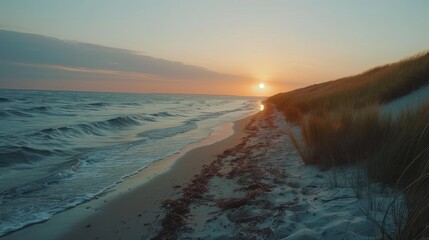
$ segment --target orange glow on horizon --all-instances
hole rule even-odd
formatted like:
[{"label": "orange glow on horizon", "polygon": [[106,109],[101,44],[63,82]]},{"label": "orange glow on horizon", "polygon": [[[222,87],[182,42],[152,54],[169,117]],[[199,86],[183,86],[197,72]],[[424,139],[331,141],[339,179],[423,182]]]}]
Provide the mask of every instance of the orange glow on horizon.
[{"label": "orange glow on horizon", "polygon": [[[280,81],[271,81],[267,75],[257,77],[234,77],[207,79],[188,79],[148,74],[139,72],[121,71],[105,69],[89,68],[80,68],[57,65],[27,64],[16,63],[16,65],[41,69],[53,70],[67,72],[69,75],[74,77],[68,80],[59,78],[54,81],[44,80],[35,81],[26,87],[32,89],[65,90],[81,90],[101,92],[123,92],[144,93],[199,94],[221,95],[252,96],[267,97],[287,90],[286,84]],[[11,85],[10,88],[16,88],[16,86]]]}]

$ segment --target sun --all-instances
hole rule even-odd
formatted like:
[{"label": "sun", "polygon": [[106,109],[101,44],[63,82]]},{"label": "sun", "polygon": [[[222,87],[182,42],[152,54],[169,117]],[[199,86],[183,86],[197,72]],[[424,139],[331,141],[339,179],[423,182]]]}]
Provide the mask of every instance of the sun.
[{"label": "sun", "polygon": [[260,89],[264,89],[265,88],[265,84],[263,83],[259,83],[259,87]]}]

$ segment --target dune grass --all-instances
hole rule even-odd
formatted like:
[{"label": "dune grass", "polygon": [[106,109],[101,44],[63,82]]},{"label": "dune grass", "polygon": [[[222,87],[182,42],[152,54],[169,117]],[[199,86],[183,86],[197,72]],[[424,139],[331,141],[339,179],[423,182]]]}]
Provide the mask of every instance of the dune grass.
[{"label": "dune grass", "polygon": [[355,112],[351,109],[343,109],[330,113],[309,115],[305,118],[301,119],[300,124],[303,138],[306,144],[307,152],[305,162],[309,164],[317,164],[323,168],[329,167],[333,165],[353,163],[362,158],[362,154],[368,155],[373,153],[384,134],[385,128],[383,120],[378,117],[378,106],[371,106]]},{"label": "dune grass", "polygon": [[429,82],[429,51],[398,62],[374,68],[361,74],[307,87],[289,92],[275,95],[269,98],[268,101],[275,104],[277,108],[283,111],[289,121],[296,122],[300,120],[303,116],[309,113],[314,114],[323,114],[343,108],[346,109],[357,109],[373,105],[382,104],[407,94],[425,85]]},{"label": "dune grass", "polygon": [[368,162],[369,175],[373,178],[380,181],[391,184],[402,190],[407,195],[408,219],[403,230],[399,234],[398,239],[419,239],[429,237],[429,190],[427,187],[429,184],[429,102],[416,111],[412,112],[407,110],[403,111],[395,121],[391,125],[384,140],[377,152],[372,155]]},{"label": "dune grass", "polygon": [[369,176],[373,179],[394,186],[403,191],[407,195],[408,216],[404,229],[398,229],[397,239],[417,239],[429,237],[429,191],[426,187],[429,183],[429,103],[413,111],[404,110],[395,118],[380,114],[379,110],[383,104],[409,93],[429,83],[429,53],[426,52],[396,63],[378,67],[358,75],[275,95],[267,100],[275,105],[279,110],[283,111],[287,120],[300,126],[302,141],[301,143],[291,131],[292,140],[306,164],[318,164],[322,169],[341,164],[349,164],[364,160],[367,164]]}]

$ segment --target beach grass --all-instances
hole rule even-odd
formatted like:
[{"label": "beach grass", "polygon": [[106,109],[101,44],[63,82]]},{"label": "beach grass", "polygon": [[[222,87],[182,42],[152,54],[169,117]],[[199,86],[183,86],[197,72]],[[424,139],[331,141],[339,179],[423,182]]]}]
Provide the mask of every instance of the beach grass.
[{"label": "beach grass", "polygon": [[382,114],[380,108],[385,104],[429,84],[429,53],[425,52],[395,63],[377,67],[358,75],[311,86],[286,93],[277,94],[267,100],[272,103],[284,114],[287,120],[299,126],[301,130],[300,137],[290,131],[291,139],[306,164],[315,164],[325,169],[337,165],[354,163],[364,161],[367,165],[370,178],[398,188],[406,194],[407,198],[408,215],[404,228],[397,230],[397,239],[417,239],[429,236],[429,191],[426,187],[429,183],[429,103],[420,106],[415,110],[402,109],[399,115],[392,117],[387,114]]},{"label": "beach grass", "polygon": [[411,92],[425,85],[429,82],[429,52],[425,52],[398,62],[374,68],[361,74],[311,86],[285,93],[280,93],[269,98],[268,101],[275,104],[277,108],[283,111],[289,121],[296,122],[309,113],[314,114],[322,114],[340,109],[358,109],[369,106],[386,103]]}]

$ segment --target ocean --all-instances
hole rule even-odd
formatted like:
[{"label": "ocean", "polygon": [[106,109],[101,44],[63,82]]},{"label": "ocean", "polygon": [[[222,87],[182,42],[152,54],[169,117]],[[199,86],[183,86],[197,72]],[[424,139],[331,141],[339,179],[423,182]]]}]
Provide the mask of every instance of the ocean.
[{"label": "ocean", "polygon": [[223,96],[155,94],[100,93],[54,91],[0,90],[0,236],[30,224],[46,220],[59,212],[77,205],[93,198],[154,162],[176,153],[188,145],[206,138],[220,125],[251,115],[258,110],[260,98]]}]

